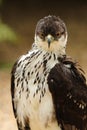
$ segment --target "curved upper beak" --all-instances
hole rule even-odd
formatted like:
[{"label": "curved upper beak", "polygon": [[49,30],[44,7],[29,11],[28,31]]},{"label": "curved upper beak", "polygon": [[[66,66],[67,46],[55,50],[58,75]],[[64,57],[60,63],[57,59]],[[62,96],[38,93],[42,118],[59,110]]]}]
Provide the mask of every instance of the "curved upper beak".
[{"label": "curved upper beak", "polygon": [[48,47],[50,47],[50,45],[54,39],[52,35],[48,34],[50,35],[47,35],[46,40],[48,44]]}]

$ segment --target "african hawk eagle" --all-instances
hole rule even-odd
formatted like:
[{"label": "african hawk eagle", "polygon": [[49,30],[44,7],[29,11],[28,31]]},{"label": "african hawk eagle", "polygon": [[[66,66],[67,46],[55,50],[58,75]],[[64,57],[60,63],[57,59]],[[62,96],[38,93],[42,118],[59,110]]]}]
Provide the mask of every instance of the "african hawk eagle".
[{"label": "african hawk eagle", "polygon": [[17,122],[18,128],[18,130],[87,130],[87,89],[86,80],[84,76],[83,72],[79,66],[70,59],[67,56],[65,51],[66,47],[67,39],[67,31],[65,23],[58,17],[48,15],[50,16],[45,17],[38,22],[36,27],[35,34],[35,39],[31,50],[26,54],[20,57],[14,65],[12,70],[11,81],[11,87],[12,101],[14,114]]}]

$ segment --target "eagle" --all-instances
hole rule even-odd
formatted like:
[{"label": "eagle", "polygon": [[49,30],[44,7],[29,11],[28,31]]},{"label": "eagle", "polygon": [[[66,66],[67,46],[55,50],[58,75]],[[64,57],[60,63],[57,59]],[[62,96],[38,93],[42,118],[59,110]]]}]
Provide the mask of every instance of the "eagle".
[{"label": "eagle", "polygon": [[66,51],[67,38],[68,36],[67,29],[65,24],[61,18],[53,15],[49,15],[39,20],[36,26],[35,33],[34,42],[30,51],[26,54],[21,56],[15,63],[12,70],[11,77],[11,91],[13,111],[17,122],[18,130],[87,130],[87,88],[86,79],[84,75],[84,72],[78,64],[78,63],[73,61],[70,57],[67,56]]}]

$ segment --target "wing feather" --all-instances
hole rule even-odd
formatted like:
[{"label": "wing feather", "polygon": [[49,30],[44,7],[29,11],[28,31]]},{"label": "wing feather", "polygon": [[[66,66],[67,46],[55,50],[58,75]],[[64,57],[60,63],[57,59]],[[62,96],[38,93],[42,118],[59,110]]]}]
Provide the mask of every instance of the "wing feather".
[{"label": "wing feather", "polygon": [[16,110],[14,106],[14,100],[13,102],[14,98],[14,94],[15,84],[15,76],[14,76],[18,62],[19,61],[16,61],[12,69],[11,76],[11,93],[12,101],[13,111],[16,119],[17,115],[16,114]]},{"label": "wing feather", "polygon": [[63,130],[87,130],[87,90],[86,79],[84,75],[83,76],[83,71],[80,69],[78,69],[77,64],[67,59],[62,62],[59,63],[61,64],[56,64],[54,68],[51,71],[48,77],[48,81],[49,89],[52,94],[54,105],[56,113],[56,118],[57,116],[58,123],[60,123]]}]

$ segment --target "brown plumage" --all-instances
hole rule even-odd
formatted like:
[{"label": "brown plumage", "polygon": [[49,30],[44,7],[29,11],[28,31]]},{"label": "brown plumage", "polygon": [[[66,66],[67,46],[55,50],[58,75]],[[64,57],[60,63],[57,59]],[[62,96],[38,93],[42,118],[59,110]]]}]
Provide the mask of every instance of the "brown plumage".
[{"label": "brown plumage", "polygon": [[56,112],[56,115],[58,120],[61,125],[63,130],[87,130],[87,90],[86,79],[85,79],[83,70],[79,67],[77,63],[75,63],[70,59],[65,57],[64,59],[59,59],[61,60],[60,64],[56,64],[54,68],[51,71],[48,78],[48,82],[50,91],[52,94],[54,104]]}]

